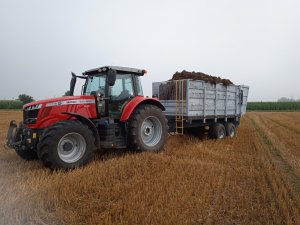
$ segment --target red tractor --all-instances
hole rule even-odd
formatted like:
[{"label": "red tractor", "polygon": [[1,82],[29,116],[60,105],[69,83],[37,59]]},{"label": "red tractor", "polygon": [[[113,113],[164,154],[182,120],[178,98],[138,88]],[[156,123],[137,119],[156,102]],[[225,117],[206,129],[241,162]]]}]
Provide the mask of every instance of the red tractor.
[{"label": "red tractor", "polygon": [[[95,149],[128,148],[137,151],[160,151],[166,142],[168,130],[167,119],[163,113],[164,107],[156,98],[144,98],[140,78],[147,71],[131,68],[106,66],[86,71],[80,76],[76,76],[73,72],[70,87],[70,96],[36,101],[23,106],[23,119],[18,128],[15,121],[10,122],[7,137],[7,145],[15,150],[17,154],[25,160],[40,159],[46,167],[53,169],[70,169],[84,165],[93,160]],[[85,79],[81,96],[73,96],[74,89],[77,78]]]}]

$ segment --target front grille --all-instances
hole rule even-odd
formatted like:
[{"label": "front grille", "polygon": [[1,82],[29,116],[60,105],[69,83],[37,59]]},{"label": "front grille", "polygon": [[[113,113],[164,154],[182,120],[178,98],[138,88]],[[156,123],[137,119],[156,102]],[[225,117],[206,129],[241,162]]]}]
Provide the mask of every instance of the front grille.
[{"label": "front grille", "polygon": [[37,116],[40,109],[26,110],[27,109],[23,110],[23,120],[25,124],[34,124],[36,121]]}]

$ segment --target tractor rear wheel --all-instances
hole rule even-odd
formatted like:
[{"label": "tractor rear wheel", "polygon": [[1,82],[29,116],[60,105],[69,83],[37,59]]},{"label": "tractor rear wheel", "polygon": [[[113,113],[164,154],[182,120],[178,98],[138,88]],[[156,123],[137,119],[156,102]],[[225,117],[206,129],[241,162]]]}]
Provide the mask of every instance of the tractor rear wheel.
[{"label": "tractor rear wheel", "polygon": [[167,120],[165,116],[160,108],[156,106],[148,104],[143,105],[139,106],[135,109],[130,118],[129,123],[129,138],[128,143],[129,141],[129,146],[132,150],[139,151],[150,151],[157,152],[162,149],[166,141],[168,133],[168,129]]},{"label": "tractor rear wheel", "polygon": [[45,129],[38,145],[38,155],[41,160],[45,166],[54,169],[61,169],[66,170],[71,169],[82,166],[88,163],[92,160],[94,156],[94,152],[96,148],[95,143],[95,139],[91,130],[85,125],[78,121],[74,120],[68,120],[59,122]]}]

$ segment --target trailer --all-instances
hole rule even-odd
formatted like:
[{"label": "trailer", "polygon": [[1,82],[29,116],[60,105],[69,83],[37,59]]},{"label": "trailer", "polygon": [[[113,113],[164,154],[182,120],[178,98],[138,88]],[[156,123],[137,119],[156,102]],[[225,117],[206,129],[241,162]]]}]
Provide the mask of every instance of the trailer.
[{"label": "trailer", "polygon": [[249,87],[244,85],[226,85],[221,83],[216,84],[200,80],[184,79],[182,80],[174,80],[152,83],[152,89],[153,97],[157,97],[161,103],[165,108],[164,114],[168,120],[169,132],[174,132],[180,134],[197,134],[208,131],[209,137],[220,139],[227,136],[234,137],[236,134],[236,129],[240,123],[241,116],[246,113],[248,95],[249,91]]}]

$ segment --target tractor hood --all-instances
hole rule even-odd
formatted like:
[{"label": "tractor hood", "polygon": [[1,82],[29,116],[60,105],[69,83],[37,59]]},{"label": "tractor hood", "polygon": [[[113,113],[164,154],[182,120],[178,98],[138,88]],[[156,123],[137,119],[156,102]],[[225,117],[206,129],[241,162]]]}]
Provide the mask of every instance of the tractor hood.
[{"label": "tractor hood", "polygon": [[94,96],[63,96],[65,97],[52,98],[43,100],[39,100],[25,104],[23,107],[23,109],[38,109],[44,107],[58,106],[62,105],[81,104],[86,104],[95,103],[95,99]]}]

